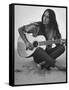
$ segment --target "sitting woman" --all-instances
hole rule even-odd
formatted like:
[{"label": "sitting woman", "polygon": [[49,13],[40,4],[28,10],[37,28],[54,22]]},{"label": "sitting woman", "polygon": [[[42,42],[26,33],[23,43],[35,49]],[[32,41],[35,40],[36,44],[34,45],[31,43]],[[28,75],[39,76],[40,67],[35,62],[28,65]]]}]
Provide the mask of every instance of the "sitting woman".
[{"label": "sitting woman", "polygon": [[[57,24],[55,12],[51,9],[46,9],[43,14],[42,16],[42,20],[41,21],[32,23],[28,25],[25,25],[19,28],[18,31],[21,37],[25,43],[27,48],[28,49],[32,50],[33,48],[32,44],[29,42],[25,34],[26,33],[32,33],[33,36],[36,37],[39,35],[43,35],[44,36],[46,40],[52,40],[61,39],[61,35],[59,31],[58,24]],[[44,68],[45,68],[49,70],[51,66],[52,67],[56,67],[56,58],[60,56],[60,55],[64,53],[65,49],[65,45],[64,47],[63,43],[58,43],[60,44],[54,44],[57,45],[53,48],[52,49],[52,45],[48,45],[46,49],[46,50],[41,49],[43,48],[37,48],[32,56],[33,56],[34,60],[34,62],[40,65],[42,70]]]}]

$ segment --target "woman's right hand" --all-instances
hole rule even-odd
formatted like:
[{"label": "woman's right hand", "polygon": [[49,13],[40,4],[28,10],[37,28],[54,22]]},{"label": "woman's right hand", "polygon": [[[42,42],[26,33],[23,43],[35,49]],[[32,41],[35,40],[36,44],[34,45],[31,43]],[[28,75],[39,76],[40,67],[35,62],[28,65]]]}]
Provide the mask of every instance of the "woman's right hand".
[{"label": "woman's right hand", "polygon": [[33,50],[34,47],[33,46],[28,40],[25,44],[26,46],[26,50],[29,50],[27,49],[32,50]]}]

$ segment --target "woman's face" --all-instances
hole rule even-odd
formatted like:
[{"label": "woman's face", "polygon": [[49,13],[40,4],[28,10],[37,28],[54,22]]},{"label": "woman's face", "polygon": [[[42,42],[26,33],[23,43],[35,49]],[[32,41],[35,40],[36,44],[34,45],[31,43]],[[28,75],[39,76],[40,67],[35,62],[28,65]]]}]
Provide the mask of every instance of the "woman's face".
[{"label": "woman's face", "polygon": [[50,20],[49,19],[49,12],[47,10],[44,14],[43,19],[43,24],[48,24]]}]

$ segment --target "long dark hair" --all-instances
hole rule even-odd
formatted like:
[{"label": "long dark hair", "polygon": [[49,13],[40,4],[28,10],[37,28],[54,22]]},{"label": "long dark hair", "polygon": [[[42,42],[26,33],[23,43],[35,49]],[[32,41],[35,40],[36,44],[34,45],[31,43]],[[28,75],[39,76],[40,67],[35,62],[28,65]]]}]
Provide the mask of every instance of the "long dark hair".
[{"label": "long dark hair", "polygon": [[48,11],[49,13],[49,20],[50,20],[48,25],[49,31],[51,29],[55,32],[55,36],[53,37],[57,38],[61,38],[61,34],[60,34],[57,22],[55,12],[51,9],[46,9],[43,14],[42,17],[42,21],[43,23],[43,18],[45,13]]}]

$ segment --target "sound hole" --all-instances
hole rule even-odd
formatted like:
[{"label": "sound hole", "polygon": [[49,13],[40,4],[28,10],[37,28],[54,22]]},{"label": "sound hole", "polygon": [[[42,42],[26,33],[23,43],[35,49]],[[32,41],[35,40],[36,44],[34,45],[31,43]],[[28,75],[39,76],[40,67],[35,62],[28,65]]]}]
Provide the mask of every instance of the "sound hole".
[{"label": "sound hole", "polygon": [[34,47],[37,47],[38,46],[38,42],[36,41],[34,41],[33,44]]}]

